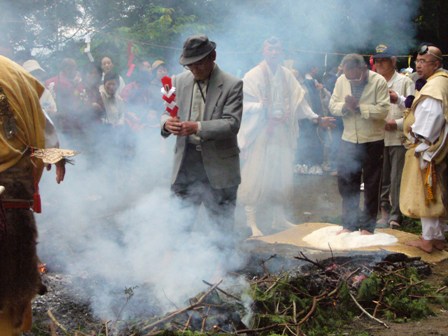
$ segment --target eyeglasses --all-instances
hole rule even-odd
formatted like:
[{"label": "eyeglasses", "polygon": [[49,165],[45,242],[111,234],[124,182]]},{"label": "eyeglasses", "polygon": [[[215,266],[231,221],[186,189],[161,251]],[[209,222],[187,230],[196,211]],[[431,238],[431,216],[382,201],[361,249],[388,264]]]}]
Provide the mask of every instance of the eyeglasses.
[{"label": "eyeglasses", "polygon": [[428,46],[426,45],[422,45],[418,52],[418,55],[422,55],[429,54],[433,56],[442,61],[443,59],[443,58],[435,54],[430,51]]},{"label": "eyeglasses", "polygon": [[414,62],[415,64],[416,65],[420,65],[418,64],[424,65],[428,63],[433,63],[436,61],[432,60],[418,59]]},{"label": "eyeglasses", "polygon": [[191,68],[196,67],[201,67],[205,65],[209,60],[210,58],[208,57],[206,57],[194,63],[186,65],[184,65],[184,68],[188,70],[191,70]]}]

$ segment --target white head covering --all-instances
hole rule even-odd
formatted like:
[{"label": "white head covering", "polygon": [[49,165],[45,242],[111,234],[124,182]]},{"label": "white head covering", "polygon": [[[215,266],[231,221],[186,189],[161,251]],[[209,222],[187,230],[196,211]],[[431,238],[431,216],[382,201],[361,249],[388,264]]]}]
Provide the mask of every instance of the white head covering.
[{"label": "white head covering", "polygon": [[41,71],[45,72],[45,70],[41,68],[40,64],[35,60],[28,60],[23,63],[23,68],[29,72],[31,73],[32,72],[37,70],[41,70]]}]

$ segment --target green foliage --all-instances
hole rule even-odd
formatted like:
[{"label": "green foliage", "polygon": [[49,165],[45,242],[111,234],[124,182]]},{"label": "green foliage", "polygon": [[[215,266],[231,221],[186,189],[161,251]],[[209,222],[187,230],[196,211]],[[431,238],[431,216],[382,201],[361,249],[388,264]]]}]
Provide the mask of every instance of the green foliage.
[{"label": "green foliage", "polygon": [[[309,277],[299,276],[294,277],[288,274],[284,274],[277,278],[273,278],[271,283],[267,283],[261,286],[257,285],[253,285],[251,291],[254,301],[254,307],[256,314],[254,321],[254,328],[268,326],[276,324],[279,326],[265,333],[260,333],[260,335],[271,335],[280,334],[286,325],[291,325],[292,330],[296,328],[297,323],[303,319],[306,320],[301,326],[301,330],[308,335],[322,336],[332,333],[340,328],[354,316],[354,306],[347,307],[348,287],[342,283],[339,289],[333,296],[325,297],[317,303],[315,311],[311,312],[311,316],[307,317],[313,305],[314,296],[319,293],[314,293],[315,289],[310,284],[312,280]],[[324,292],[325,288],[319,288]],[[346,303],[341,306],[341,302]]]},{"label": "green foliage", "polygon": [[382,284],[382,280],[377,273],[373,273],[373,274],[363,281],[358,291],[357,299],[360,301],[370,302],[375,299],[377,299],[382,287],[381,284]]},{"label": "green foliage", "polygon": [[415,219],[407,217],[404,217],[403,220],[401,227],[399,229],[403,231],[415,234],[421,234],[422,231],[421,222],[419,219]]},{"label": "green foliage", "polygon": [[[300,324],[300,330],[307,335],[337,335],[343,332],[354,318],[360,314],[360,310],[356,305],[348,293],[356,291],[355,297],[364,309],[378,318],[401,322],[412,320],[418,320],[433,314],[430,306],[431,302],[446,302],[446,298],[442,295],[437,294],[433,288],[420,279],[416,269],[411,266],[390,270],[377,270],[372,272],[370,276],[363,280],[357,290],[347,281],[340,279],[338,283],[330,279],[333,275],[327,272],[317,277],[298,275],[284,274],[277,278],[273,277],[264,283],[257,283],[252,285],[251,292],[255,314],[253,328],[259,328],[276,325],[278,326],[268,331],[260,333],[260,335],[270,335],[285,332],[287,324],[292,331]],[[367,335],[361,331],[351,331],[350,335]]]},{"label": "green foliage", "polygon": [[358,292],[358,298],[359,302],[363,302],[366,306],[372,308],[376,306],[373,302],[379,302],[379,307],[382,314],[389,320],[400,322],[408,320],[417,320],[433,314],[429,306],[427,296],[433,295],[434,289],[419,279],[419,277],[415,268],[406,268],[401,270],[387,273],[388,274],[374,272],[369,278],[363,281]]}]

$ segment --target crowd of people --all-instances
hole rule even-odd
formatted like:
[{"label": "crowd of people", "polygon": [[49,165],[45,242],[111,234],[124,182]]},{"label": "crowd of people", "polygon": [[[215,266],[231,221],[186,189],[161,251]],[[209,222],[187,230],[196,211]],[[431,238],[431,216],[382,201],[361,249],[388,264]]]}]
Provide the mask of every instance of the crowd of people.
[{"label": "crowd of people", "polygon": [[[191,197],[199,205],[208,202],[193,194],[207,195],[212,191],[226,194],[225,203],[232,205],[226,219],[231,216],[237,199],[244,208],[247,222],[253,236],[264,235],[258,224],[257,211],[269,207],[272,220],[272,228],[277,231],[291,226],[285,215],[284,208],[290,203],[293,196],[293,169],[296,158],[297,138],[299,146],[305,143],[299,157],[309,163],[297,163],[300,173],[323,174],[324,150],[315,144],[319,141],[317,134],[318,128],[333,129],[336,136],[341,132],[340,139],[331,145],[336,155],[326,155],[327,165],[333,164],[342,201],[342,228],[338,234],[358,231],[363,235],[372,235],[377,227],[400,227],[404,215],[422,220],[423,237],[408,244],[429,253],[436,249],[445,249],[444,218],[446,214],[445,167],[446,160],[445,125],[448,111],[445,104],[447,83],[441,51],[437,47],[425,44],[418,52],[416,60],[416,75],[411,77],[396,72],[397,59],[392,48],[383,44],[376,46],[370,70],[362,54],[347,54],[341,61],[338,74],[329,79],[329,90],[316,80],[316,67],[309,66],[301,85],[296,72],[283,65],[283,48],[280,40],[272,37],[263,43],[263,61],[245,74],[237,96],[221,91],[219,100],[208,103],[207,91],[217,71],[215,44],[202,35],[195,41],[187,40],[180,60],[191,72],[180,76],[186,83],[181,81],[177,92],[189,99],[182,99],[181,115],[173,117],[166,113],[162,120],[162,136],[177,135],[177,143],[173,187],[182,179],[180,196],[184,199]],[[220,159],[221,166],[213,168],[208,158],[219,156],[224,148],[227,162]],[[238,147],[241,151],[241,169],[229,163],[239,159]],[[192,174],[190,167],[202,172],[199,176]],[[360,205],[360,190],[364,191],[364,203]],[[213,182],[217,173],[220,178],[220,186]],[[420,197],[415,198],[413,188],[419,189]],[[236,87],[223,86],[237,94]],[[232,186],[231,195],[227,194],[228,183]],[[196,55],[189,63],[187,55]],[[209,45],[205,50],[201,41]],[[207,185],[207,192],[201,187]]]},{"label": "crowd of people", "polygon": [[[35,246],[37,234],[32,209],[38,212],[38,183],[44,165],[32,156],[33,150],[59,146],[55,128],[67,141],[66,146],[99,156],[107,148],[117,148],[131,156],[136,135],[146,136],[154,130],[163,137],[176,136],[171,189],[173,195],[184,208],[194,209],[186,229],[193,225],[200,206],[204,206],[210,220],[230,237],[234,228],[234,215],[237,202],[244,208],[247,224],[253,237],[264,234],[258,223],[260,210],[269,206],[271,230],[277,231],[291,226],[284,210],[293,198],[294,173],[321,175],[327,170],[336,175],[342,202],[342,228],[338,234],[358,231],[363,235],[372,235],[377,227],[399,227],[404,216],[421,219],[423,237],[408,244],[429,253],[445,248],[444,223],[447,208],[446,165],[448,131],[445,126],[448,115],[448,74],[443,68],[443,54],[435,45],[423,44],[415,57],[416,75],[403,75],[396,71],[397,60],[392,48],[382,44],[375,49],[370,70],[362,54],[349,54],[319,83],[317,67],[310,63],[302,77],[283,64],[283,45],[277,37],[268,38],[263,44],[263,60],[240,79],[225,72],[217,64],[217,44],[204,35],[194,35],[185,40],[179,62],[187,70],[173,77],[175,100],[170,102],[169,108],[176,107],[177,114],[162,104],[160,79],[170,73],[163,61],[141,62],[126,80],[115,70],[112,56],[103,56],[99,68],[91,64],[81,72],[75,59],[63,58],[57,74],[49,79],[36,59],[27,60],[20,66],[5,57],[0,57],[0,117],[4,128],[0,132],[0,185],[5,186],[0,209],[0,263],[3,271],[0,276],[0,330],[2,335],[16,335],[30,326],[30,300],[40,287]],[[65,178],[65,162],[63,158],[56,165],[57,183]],[[223,251],[234,248],[232,240],[223,239],[220,247]],[[364,204],[360,207],[360,186],[364,183]],[[330,134],[323,142],[318,132]]]},{"label": "crowd of people", "polygon": [[42,106],[47,114],[54,122],[59,133],[63,135],[67,141],[65,145],[76,149],[84,153],[101,153],[104,146],[118,147],[127,152],[133,152],[131,148],[137,134],[143,130],[157,130],[163,105],[160,92],[160,78],[168,74],[167,64],[160,60],[152,62],[141,62],[125,80],[115,68],[112,56],[103,56],[98,64],[90,63],[80,68],[74,58],[64,58],[59,65],[57,74],[49,78],[45,76],[46,72],[35,59],[26,60],[23,64],[24,68],[41,81],[45,88],[45,93],[41,100]]}]

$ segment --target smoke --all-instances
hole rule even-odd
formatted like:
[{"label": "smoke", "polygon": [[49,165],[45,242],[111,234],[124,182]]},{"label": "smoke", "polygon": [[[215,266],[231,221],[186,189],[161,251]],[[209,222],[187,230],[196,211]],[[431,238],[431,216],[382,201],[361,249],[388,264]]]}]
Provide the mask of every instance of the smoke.
[{"label": "smoke", "polygon": [[[340,55],[354,52],[373,53],[375,46],[381,43],[391,45],[401,55],[407,55],[410,49],[415,46],[416,26],[413,22],[420,5],[420,0],[390,1],[386,0],[319,0],[315,1],[295,0],[256,3],[252,1],[229,1],[214,10],[219,16],[218,28],[205,31],[218,45],[218,62],[227,70],[241,76],[259,60],[262,42],[270,36],[276,36],[282,40],[286,51],[286,57],[295,60],[312,60],[322,67],[324,63],[325,53],[329,61],[339,62]],[[195,31],[186,31],[184,38]],[[207,20],[217,20],[216,16]]]},{"label": "smoke", "polygon": [[[82,153],[76,157],[74,166],[67,165],[66,180],[60,185],[56,185],[53,174],[46,172],[41,183],[41,192],[43,199],[43,214],[38,216],[40,234],[39,255],[50,266],[74,277],[74,286],[85,292],[96,314],[105,318],[118,318],[117,313],[126,300],[125,289],[132,289],[133,296],[120,319],[146,313],[163,312],[184,305],[187,299],[206,289],[203,280],[213,283],[224,278],[226,272],[240,267],[244,258],[235,250],[222,250],[222,242],[229,238],[219,228],[208,222],[205,212],[194,213],[170,195],[171,162],[172,158],[172,140],[162,140],[158,130],[150,134],[141,134],[135,147],[135,156],[131,158],[111,148],[109,156],[96,157],[97,153]],[[193,229],[188,228],[188,220],[198,214],[198,218]],[[233,280],[224,281],[224,286]]]}]

